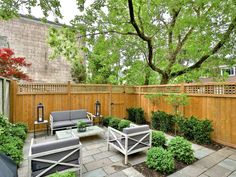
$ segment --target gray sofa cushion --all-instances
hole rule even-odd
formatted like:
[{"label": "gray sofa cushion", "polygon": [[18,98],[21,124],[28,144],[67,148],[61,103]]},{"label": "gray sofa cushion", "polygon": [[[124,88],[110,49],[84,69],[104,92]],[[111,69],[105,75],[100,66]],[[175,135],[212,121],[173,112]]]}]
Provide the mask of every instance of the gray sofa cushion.
[{"label": "gray sofa cushion", "polygon": [[71,121],[73,125],[77,125],[78,121],[81,121],[87,123],[89,125],[93,124],[92,123],[92,121],[88,119],[78,119],[76,120],[71,120]]},{"label": "gray sofa cushion", "polygon": [[70,115],[71,117],[70,113],[71,115],[70,111],[60,111],[56,112],[52,112],[51,114],[53,118],[54,123],[55,122],[59,121],[63,121],[70,120]]},{"label": "gray sofa cushion", "polygon": [[74,126],[74,123],[72,121],[68,120],[66,121],[58,121],[53,123],[53,128],[67,127]]},{"label": "gray sofa cushion", "polygon": [[131,127],[125,128],[123,129],[123,133],[127,134],[131,134],[140,132],[149,130],[149,126],[147,125],[140,125],[142,126]]},{"label": "gray sofa cushion", "polygon": [[87,118],[87,110],[86,109],[82,109],[80,110],[72,110],[71,113],[71,120],[79,119],[83,119]]},{"label": "gray sofa cushion", "polygon": [[38,144],[34,144],[32,145],[31,150],[32,154],[35,154],[48,151],[52,150],[66,147],[76,145],[80,143],[78,142],[80,142],[78,137],[75,137],[71,138],[58,140],[51,142],[42,143]]}]

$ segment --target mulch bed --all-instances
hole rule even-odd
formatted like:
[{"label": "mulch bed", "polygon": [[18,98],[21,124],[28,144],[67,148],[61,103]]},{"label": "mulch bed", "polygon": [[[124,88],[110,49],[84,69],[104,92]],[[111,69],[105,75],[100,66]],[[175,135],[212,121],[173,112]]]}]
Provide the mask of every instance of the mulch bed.
[{"label": "mulch bed", "polygon": [[[163,174],[152,169],[149,169],[145,163],[145,162],[142,163],[138,164],[133,166],[135,169],[141,173],[146,177],[165,177],[171,174]],[[180,162],[175,161],[175,169],[173,173],[174,173],[187,166],[189,166],[185,164]]]}]

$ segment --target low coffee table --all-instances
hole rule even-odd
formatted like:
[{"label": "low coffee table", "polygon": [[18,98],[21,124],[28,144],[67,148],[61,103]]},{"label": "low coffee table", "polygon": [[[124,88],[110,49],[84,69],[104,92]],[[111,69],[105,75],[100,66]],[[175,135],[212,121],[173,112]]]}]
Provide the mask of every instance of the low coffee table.
[{"label": "low coffee table", "polygon": [[79,132],[78,133],[77,128],[73,129],[62,130],[60,131],[56,131],[56,138],[59,139],[63,139],[73,137],[74,135],[80,137],[86,137],[100,134],[104,134],[105,133],[104,129],[101,128],[97,126],[90,126],[88,127],[87,127],[85,132]]}]

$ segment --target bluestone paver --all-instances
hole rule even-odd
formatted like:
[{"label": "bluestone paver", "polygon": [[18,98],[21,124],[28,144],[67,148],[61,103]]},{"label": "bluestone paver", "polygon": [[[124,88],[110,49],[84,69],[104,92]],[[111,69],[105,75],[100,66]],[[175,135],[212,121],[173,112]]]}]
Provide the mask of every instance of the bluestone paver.
[{"label": "bluestone paver", "polygon": [[117,172],[110,175],[107,177],[129,177],[126,175],[121,171],[119,172]]},{"label": "bluestone paver", "polygon": [[102,168],[101,168],[87,172],[83,174],[83,177],[102,177],[107,176],[107,175]]},{"label": "bluestone paver", "polygon": [[123,170],[122,171],[129,177],[145,177],[135,169],[132,167],[128,167],[130,168],[127,168]]},{"label": "bluestone paver", "polygon": [[235,171],[228,176],[230,177],[236,177],[236,171]]},{"label": "bluestone paver", "polygon": [[209,176],[212,177],[227,177],[231,172],[232,174],[232,171],[221,166],[217,165],[215,165],[215,166],[205,172],[204,174]]},{"label": "bluestone paver", "polygon": [[103,167],[110,165],[112,162],[110,159],[106,158],[96,161],[85,164],[86,169],[89,171]]},{"label": "bluestone paver", "polygon": [[117,162],[115,163],[110,164],[112,165],[108,165],[104,167],[103,166],[104,171],[108,174],[111,174],[116,173],[123,170],[124,169],[128,168],[128,166],[121,162]]},{"label": "bluestone paver", "polygon": [[197,159],[201,159],[215,152],[216,151],[206,148],[202,148],[198,150],[197,149],[194,153],[194,155]]},{"label": "bluestone paver", "polygon": [[95,160],[92,155],[84,157],[83,158],[82,161],[83,159],[83,164],[84,164],[95,161]]},{"label": "bluestone paver", "polygon": [[222,161],[217,165],[219,165],[223,167],[232,171],[236,170],[236,161],[231,159],[226,159]]},{"label": "bluestone paver", "polygon": [[101,152],[97,154],[94,154],[93,156],[95,160],[98,160],[109,157],[113,155],[116,155],[116,153],[112,151],[104,151],[106,152]]},{"label": "bluestone paver", "polygon": [[200,175],[208,169],[204,167],[199,165],[193,164],[191,165],[190,165],[186,167],[179,171],[178,172],[183,175],[191,177],[196,177]]}]

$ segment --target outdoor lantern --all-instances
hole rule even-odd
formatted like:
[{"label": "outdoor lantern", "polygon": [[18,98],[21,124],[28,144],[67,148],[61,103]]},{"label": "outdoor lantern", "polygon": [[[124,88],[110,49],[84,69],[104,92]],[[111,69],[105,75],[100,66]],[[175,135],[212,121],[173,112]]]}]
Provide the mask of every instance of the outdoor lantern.
[{"label": "outdoor lantern", "polygon": [[44,120],[44,107],[42,103],[39,103],[37,106],[37,121],[39,122],[43,122]]},{"label": "outdoor lantern", "polygon": [[101,108],[101,103],[97,100],[95,104],[95,114],[96,116],[100,116]]}]

